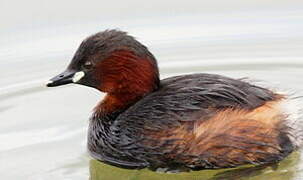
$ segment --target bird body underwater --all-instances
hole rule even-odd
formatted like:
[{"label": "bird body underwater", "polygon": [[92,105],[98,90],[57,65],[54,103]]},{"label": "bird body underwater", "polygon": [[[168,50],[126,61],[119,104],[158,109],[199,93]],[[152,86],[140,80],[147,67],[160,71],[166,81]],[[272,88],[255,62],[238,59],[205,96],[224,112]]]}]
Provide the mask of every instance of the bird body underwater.
[{"label": "bird body underwater", "polygon": [[278,162],[300,147],[302,143],[302,129],[300,113],[299,99],[252,84],[241,79],[234,79],[219,75],[202,73],[176,76],[160,80],[157,62],[152,53],[142,44],[126,33],[118,30],[106,30],[88,37],[80,45],[67,69],[62,73],[50,80],[47,86],[51,87],[74,83],[92,87],[106,93],[104,99],[95,107],[89,122],[87,143],[89,152],[93,158],[118,167],[139,169],[147,167],[151,169],[164,168],[184,168],[193,170],[223,168],[228,168],[251,164],[258,165]]}]

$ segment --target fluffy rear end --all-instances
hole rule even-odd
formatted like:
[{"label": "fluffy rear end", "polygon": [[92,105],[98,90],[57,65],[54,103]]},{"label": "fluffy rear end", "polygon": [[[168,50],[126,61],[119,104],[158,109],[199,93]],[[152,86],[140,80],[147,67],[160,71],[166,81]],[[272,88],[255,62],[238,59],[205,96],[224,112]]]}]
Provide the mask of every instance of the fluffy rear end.
[{"label": "fluffy rear end", "polygon": [[287,128],[286,132],[293,145],[295,149],[302,147],[303,143],[303,108],[302,98],[289,96],[290,97],[285,98],[281,103],[281,109],[286,118],[284,124]]},{"label": "fluffy rear end", "polygon": [[[295,98],[288,98],[278,95],[276,100],[270,101],[259,107],[253,110],[248,110],[237,108],[233,108],[219,111],[213,116],[206,120],[202,120],[193,122],[184,122],[177,127],[169,131],[151,132],[148,135],[149,138],[144,145],[150,147],[157,147],[166,153],[162,157],[167,162],[171,161],[178,164],[184,164],[188,167],[196,169],[209,168],[221,168],[234,167],[247,164],[264,164],[278,162],[302,145],[303,134],[302,123],[300,116],[300,106]],[[154,145],[152,142],[159,143]]]}]

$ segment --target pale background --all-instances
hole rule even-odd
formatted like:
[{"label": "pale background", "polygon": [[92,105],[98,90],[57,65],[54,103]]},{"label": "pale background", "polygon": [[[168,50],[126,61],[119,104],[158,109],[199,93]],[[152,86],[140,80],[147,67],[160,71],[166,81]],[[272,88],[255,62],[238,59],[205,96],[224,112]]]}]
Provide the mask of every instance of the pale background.
[{"label": "pale background", "polygon": [[[144,1],[140,0],[126,1],[113,1],[94,0],[90,1],[60,0],[30,0],[24,1],[10,0],[0,0],[0,137],[0,179],[89,179],[89,158],[86,152],[86,130],[88,118],[94,105],[102,98],[102,94],[92,89],[78,86],[68,86],[60,88],[48,89],[44,87],[43,83],[53,76],[62,71],[68,63],[80,42],[87,36],[93,33],[110,28],[117,28],[126,31],[148,46],[158,59],[162,78],[178,74],[198,72],[218,73],[234,77],[248,77],[255,79],[263,80],[265,84],[274,88],[299,92],[303,90],[302,84],[303,68],[303,1],[271,0],[214,0],[210,1],[202,0],[188,0],[184,1],[170,0]],[[289,170],[281,169],[293,175],[288,178],[301,179],[301,162],[296,169]]]}]

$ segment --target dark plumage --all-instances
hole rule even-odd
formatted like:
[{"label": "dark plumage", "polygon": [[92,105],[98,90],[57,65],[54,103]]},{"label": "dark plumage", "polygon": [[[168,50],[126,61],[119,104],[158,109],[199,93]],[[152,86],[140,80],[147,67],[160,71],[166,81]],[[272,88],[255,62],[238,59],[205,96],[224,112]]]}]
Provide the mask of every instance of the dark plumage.
[{"label": "dark plumage", "polygon": [[124,32],[113,30],[96,33],[82,42],[67,70],[68,73],[76,74],[80,72],[82,77],[70,76],[56,77],[49,87],[71,82],[68,78],[74,77],[72,82],[93,87],[108,94],[96,108],[91,118],[88,133],[88,148],[91,155],[98,160],[117,166],[127,168],[142,168],[146,167],[155,168],[159,167],[196,169],[233,167],[246,164],[261,164],[277,162],[299,147],[302,137],[296,133],[302,130],[292,131],[294,123],[290,125],[290,121],[294,122],[299,119],[289,119],[290,115],[281,106],[287,102],[288,97],[240,80],[209,74],[195,74],[172,77],[159,81],[159,74],[156,60],[146,47]]}]

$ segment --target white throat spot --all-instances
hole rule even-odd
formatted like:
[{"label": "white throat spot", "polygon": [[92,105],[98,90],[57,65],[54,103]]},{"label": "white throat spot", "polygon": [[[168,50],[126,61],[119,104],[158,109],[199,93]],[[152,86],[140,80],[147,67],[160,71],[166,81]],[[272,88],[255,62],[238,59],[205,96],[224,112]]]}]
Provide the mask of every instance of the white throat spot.
[{"label": "white throat spot", "polygon": [[78,71],[80,72],[76,72],[73,77],[72,81],[75,83],[81,80],[85,75],[86,74],[82,71]]}]

